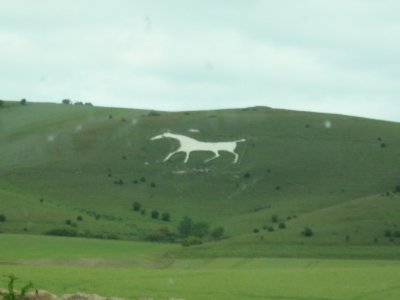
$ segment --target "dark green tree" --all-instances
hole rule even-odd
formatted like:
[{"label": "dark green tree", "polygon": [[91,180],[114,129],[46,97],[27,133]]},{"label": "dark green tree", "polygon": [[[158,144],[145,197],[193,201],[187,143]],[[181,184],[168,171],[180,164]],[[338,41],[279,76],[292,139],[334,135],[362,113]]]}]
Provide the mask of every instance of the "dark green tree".
[{"label": "dark green tree", "polygon": [[196,222],[198,223],[194,223],[192,231],[192,235],[195,236],[202,238],[208,235],[209,235],[209,224],[204,222]]},{"label": "dark green tree", "polygon": [[216,240],[221,239],[223,237],[224,233],[224,227],[218,227],[214,228],[211,232],[211,237]]},{"label": "dark green tree", "polygon": [[141,204],[138,202],[134,202],[133,205],[133,210],[136,211],[140,211],[141,209]]},{"label": "dark green tree", "polygon": [[307,236],[305,237],[310,237],[314,235],[314,233],[312,229],[308,227],[304,227],[306,228],[302,231],[302,235]]},{"label": "dark green tree", "polygon": [[181,220],[181,221],[178,226],[178,232],[181,237],[185,238],[191,235],[192,233],[194,224],[192,219],[186,216]]},{"label": "dark green tree", "polygon": [[152,218],[154,219],[158,219],[159,217],[159,212],[156,210],[152,210],[151,215]]},{"label": "dark green tree", "polygon": [[162,220],[167,222],[170,221],[170,214],[168,212],[164,212],[162,215]]}]

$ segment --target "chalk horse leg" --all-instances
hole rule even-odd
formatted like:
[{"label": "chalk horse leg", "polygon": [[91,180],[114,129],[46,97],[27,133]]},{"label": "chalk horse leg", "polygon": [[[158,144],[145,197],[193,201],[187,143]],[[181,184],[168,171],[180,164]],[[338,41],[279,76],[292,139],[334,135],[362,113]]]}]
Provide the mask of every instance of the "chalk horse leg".
[{"label": "chalk horse leg", "polygon": [[168,160],[175,154],[180,151],[173,151],[175,152],[171,152],[164,160],[164,162]]},{"label": "chalk horse leg", "polygon": [[190,152],[185,152],[186,154],[185,158],[184,163],[187,163],[189,158]]},{"label": "chalk horse leg", "polygon": [[235,157],[233,162],[234,164],[237,163],[238,159],[238,154],[234,152],[231,152]]},{"label": "chalk horse leg", "polygon": [[204,162],[208,162],[219,157],[220,156],[218,151],[213,153],[216,154],[212,157],[204,161]]}]

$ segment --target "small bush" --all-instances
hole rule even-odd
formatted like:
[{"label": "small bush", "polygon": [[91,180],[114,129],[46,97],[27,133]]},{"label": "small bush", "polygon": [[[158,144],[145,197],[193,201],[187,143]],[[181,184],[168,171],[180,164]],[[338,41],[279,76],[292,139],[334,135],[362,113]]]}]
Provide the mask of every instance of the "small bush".
[{"label": "small bush", "polygon": [[73,102],[69,99],[63,99],[62,102],[62,104],[69,105]]},{"label": "small bush", "polygon": [[140,213],[142,213],[140,214],[144,216],[146,214],[146,210],[145,209],[141,209]]},{"label": "small bush", "polygon": [[308,227],[307,227],[302,231],[302,235],[306,237],[310,237],[314,235],[314,233],[312,229]]},{"label": "small bush", "polygon": [[4,214],[0,214],[0,222],[5,222],[6,220],[6,216]]},{"label": "small bush", "polygon": [[27,100],[23,98],[23,99],[20,100],[20,104],[22,105],[26,105],[27,104]]},{"label": "small bush", "polygon": [[133,205],[133,210],[136,211],[140,211],[141,209],[141,204],[138,202],[134,202]]},{"label": "small bush", "polygon": [[224,228],[222,227],[216,227],[218,228],[214,228],[211,232],[211,237],[215,240],[221,239],[223,237],[224,233]]},{"label": "small bush", "polygon": [[146,182],[146,178],[145,177],[141,177],[140,180],[142,182]]},{"label": "small bush", "polygon": [[385,230],[384,235],[386,237],[391,237],[392,235],[392,234],[391,230]]},{"label": "small bush", "polygon": [[16,280],[18,280],[19,279],[12,274],[11,274],[7,276],[9,279],[8,285],[8,289],[5,291],[1,291],[0,294],[1,295],[3,300],[21,300],[25,299],[25,295],[29,290],[33,288],[33,286],[32,282],[29,282],[28,284],[21,288],[19,292],[14,291],[14,284]]},{"label": "small bush", "polygon": [[166,227],[162,227],[160,228],[152,231],[147,235],[146,239],[153,242],[173,242],[175,238],[175,235]]},{"label": "small bush", "polygon": [[156,185],[153,181],[150,185],[150,187],[155,188],[156,186]]},{"label": "small bush", "polygon": [[69,219],[68,218],[65,222],[66,225],[71,225],[72,223],[73,222]]},{"label": "small bush", "polygon": [[271,222],[273,223],[277,223],[279,220],[278,216],[275,214],[271,216]]},{"label": "small bush", "polygon": [[167,222],[170,221],[170,214],[168,212],[164,212],[162,215],[162,220]]},{"label": "small bush", "polygon": [[247,171],[244,175],[244,179],[245,178],[247,179],[251,177],[250,173],[248,172]]},{"label": "small bush", "polygon": [[269,232],[273,232],[274,231],[274,227],[273,226],[269,226],[268,229]]},{"label": "small bush", "polygon": [[254,228],[253,231],[253,233],[259,233],[259,229],[258,228]]},{"label": "small bush", "polygon": [[280,222],[282,223],[279,223],[278,228],[281,229],[285,229],[286,228],[286,224],[284,222]]},{"label": "small bush", "polygon": [[83,217],[79,215],[78,217],[77,215],[77,221],[83,221]]},{"label": "small bush", "polygon": [[159,217],[159,212],[157,210],[153,210],[151,213],[151,218],[156,219],[160,218]]},{"label": "small bush", "polygon": [[203,243],[202,242],[201,238],[200,238],[196,236],[189,236],[185,238],[182,244],[182,246],[187,247],[195,245],[199,245]]}]

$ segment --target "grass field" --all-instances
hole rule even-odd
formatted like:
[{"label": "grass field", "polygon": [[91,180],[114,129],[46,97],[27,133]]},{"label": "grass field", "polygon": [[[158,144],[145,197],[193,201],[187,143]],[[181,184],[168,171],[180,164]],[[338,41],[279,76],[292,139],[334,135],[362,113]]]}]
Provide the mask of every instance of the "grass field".
[{"label": "grass field", "polygon": [[[45,289],[57,294],[72,293],[77,291],[136,299],[143,297],[151,297],[155,299],[167,299],[171,297],[198,300],[288,299],[301,300],[325,299],[350,300],[362,299],[369,300],[397,300],[400,296],[399,276],[400,272],[400,261],[388,260],[315,259],[275,258],[211,258],[207,259],[181,258],[174,257],[170,254],[179,246],[137,242],[107,241],[85,239],[11,235],[2,234],[0,238],[0,275],[13,273],[19,277],[20,284],[32,280],[37,288]],[[2,277],[0,286],[5,286],[6,278]]]}]

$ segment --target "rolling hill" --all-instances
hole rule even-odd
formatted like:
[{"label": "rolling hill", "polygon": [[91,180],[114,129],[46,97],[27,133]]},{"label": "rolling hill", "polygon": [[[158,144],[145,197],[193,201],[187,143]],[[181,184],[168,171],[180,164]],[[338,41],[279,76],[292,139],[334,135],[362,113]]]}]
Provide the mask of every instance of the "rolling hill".
[{"label": "rolling hill", "polygon": [[[126,239],[143,239],[152,230],[166,226],[173,232],[182,218],[187,215],[194,220],[209,223],[211,227],[224,226],[227,239],[218,243],[220,247],[232,248],[232,245],[292,245],[311,244],[316,246],[337,245],[398,245],[400,241],[400,195],[394,192],[400,181],[400,124],[396,123],[338,115],[292,111],[260,107],[212,111],[168,112],[97,107],[85,105],[42,104],[7,101],[0,109],[0,212],[7,220],[0,223],[0,232],[43,234],[50,230],[64,228],[73,229],[87,236]],[[234,155],[221,151],[221,157],[207,162],[203,162],[213,156],[212,152],[193,152],[187,164],[184,163],[184,153],[178,153],[163,163],[164,158],[178,147],[178,143],[171,139],[149,140],[166,131],[209,142],[224,142],[242,139],[247,141],[237,144],[238,162],[233,164]],[[153,210],[170,215],[170,221],[150,218]],[[311,228],[314,234],[309,238],[301,234],[305,227]],[[140,203],[142,212],[132,211],[133,202]]]}]

